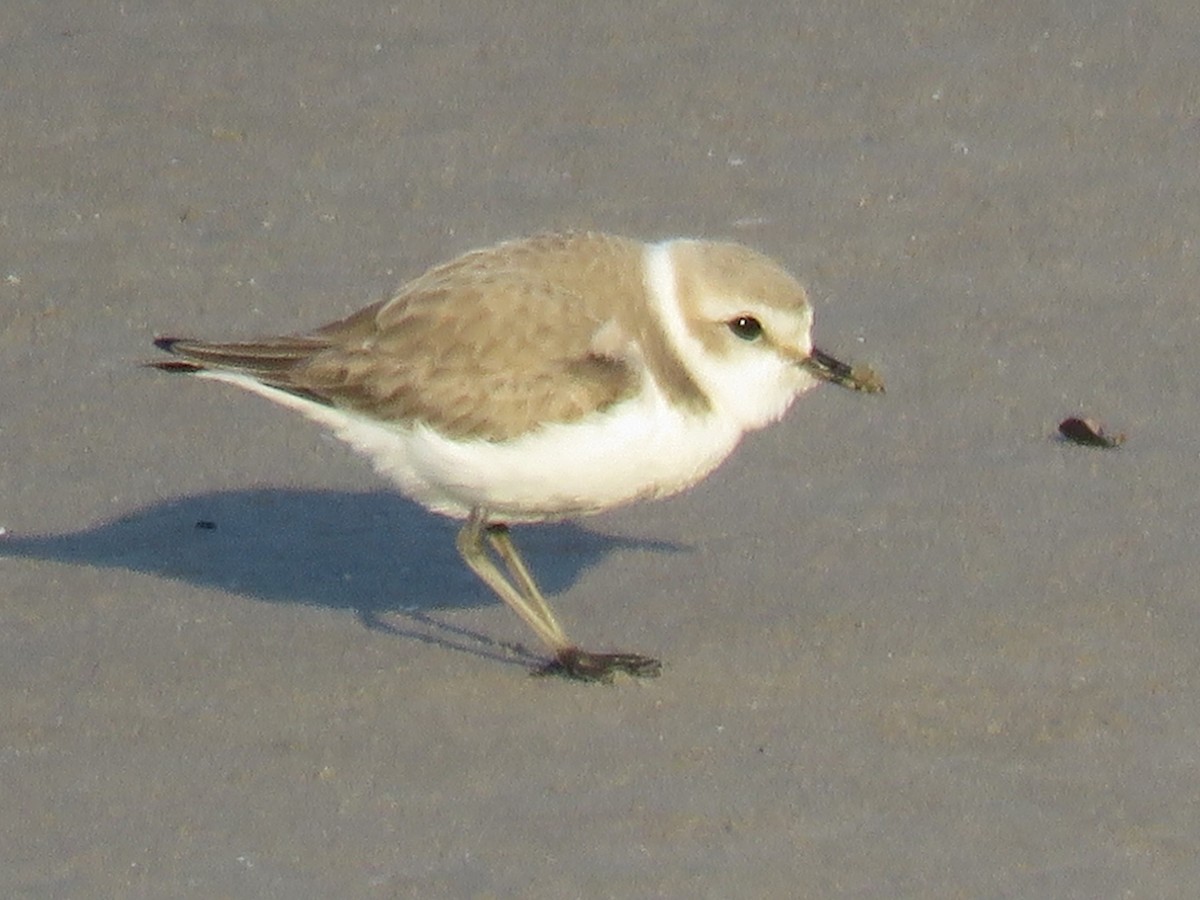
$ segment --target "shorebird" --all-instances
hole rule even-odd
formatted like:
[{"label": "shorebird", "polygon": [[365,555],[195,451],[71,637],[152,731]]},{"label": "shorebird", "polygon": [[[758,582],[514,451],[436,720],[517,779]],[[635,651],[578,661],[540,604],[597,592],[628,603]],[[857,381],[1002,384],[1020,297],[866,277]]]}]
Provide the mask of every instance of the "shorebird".
[{"label": "shorebird", "polygon": [[212,342],[163,336],[154,343],[175,357],[154,367],[233,384],[306,415],[367,456],[378,472],[408,496],[436,513],[464,520],[456,542],[464,562],[532,629],[554,656],[545,670],[585,679],[609,679],[616,671],[643,677],[660,673],[660,661],[640,654],[585,651],[569,639],[511,539],[509,525],[584,516],[637,500],[668,496],[696,484],[725,460],[746,433],[777,421],[798,396],[824,380],[866,392],[882,391],[882,383],[869,368],[852,368],[812,346],[813,313],[803,286],[772,259],[739,244],[678,238],[654,243],[596,233],[542,234],[475,250],[429,270],[386,299],[311,332],[244,341]]}]

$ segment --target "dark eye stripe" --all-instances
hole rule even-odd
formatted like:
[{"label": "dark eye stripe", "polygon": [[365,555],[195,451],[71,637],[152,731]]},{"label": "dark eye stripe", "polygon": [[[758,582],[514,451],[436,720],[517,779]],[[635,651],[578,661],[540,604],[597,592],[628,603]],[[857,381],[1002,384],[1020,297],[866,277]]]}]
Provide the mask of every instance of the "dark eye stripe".
[{"label": "dark eye stripe", "polygon": [[739,338],[746,341],[755,341],[762,335],[762,325],[755,317],[745,315],[741,315],[730,320],[727,324],[731,331]]}]

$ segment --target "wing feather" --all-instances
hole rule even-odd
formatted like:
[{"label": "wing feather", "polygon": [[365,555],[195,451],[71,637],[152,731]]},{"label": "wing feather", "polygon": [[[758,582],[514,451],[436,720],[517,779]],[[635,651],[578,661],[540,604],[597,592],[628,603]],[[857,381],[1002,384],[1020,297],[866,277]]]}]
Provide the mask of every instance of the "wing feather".
[{"label": "wing feather", "polygon": [[[551,235],[477,251],[435,268],[403,288],[398,295],[307,334],[228,343],[162,338],[157,345],[184,360],[158,364],[161,368],[215,369],[245,373],[272,387],[385,421],[401,423],[423,422],[449,437],[500,441],[514,438],[549,422],[571,422],[615,404],[639,388],[642,366],[635,347],[626,352],[611,337],[627,311],[612,305],[612,291],[627,290],[630,285],[604,282],[605,274],[639,262],[636,243],[598,236]],[[595,241],[582,255],[574,240]]]}]

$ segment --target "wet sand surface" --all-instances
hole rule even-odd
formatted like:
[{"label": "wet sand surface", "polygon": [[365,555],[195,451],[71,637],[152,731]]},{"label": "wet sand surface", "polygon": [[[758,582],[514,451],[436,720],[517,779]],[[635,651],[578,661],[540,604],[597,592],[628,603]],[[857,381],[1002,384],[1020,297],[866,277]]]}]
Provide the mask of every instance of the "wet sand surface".
[{"label": "wet sand surface", "polygon": [[[1188,0],[1128,3],[699,4],[421,3],[9,3],[0,8],[0,376],[0,895],[23,897],[1192,897],[1200,875],[1200,563],[1197,554],[1200,305],[1200,8]],[[458,250],[547,228],[600,228],[650,239],[680,234],[739,239],[779,258],[812,287],[821,347],[878,368],[889,386],[882,398],[826,388],[803,399],[779,426],[751,437],[716,476],[679,498],[515,534],[572,633],[588,646],[654,653],[667,662],[661,679],[601,686],[530,677],[524,628],[456,560],[452,526],[389,492],[363,461],[298,417],[237,391],[140,369],[156,333],[233,337],[304,329],[348,313]],[[1060,418],[1088,414],[1129,439],[1116,451],[1072,446],[1055,435]]]}]

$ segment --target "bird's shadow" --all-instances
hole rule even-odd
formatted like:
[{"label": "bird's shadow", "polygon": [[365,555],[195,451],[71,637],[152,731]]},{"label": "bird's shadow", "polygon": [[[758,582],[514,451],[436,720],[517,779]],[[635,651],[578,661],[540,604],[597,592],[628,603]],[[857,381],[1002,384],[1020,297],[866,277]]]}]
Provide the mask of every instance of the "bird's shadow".
[{"label": "bird's shadow", "polygon": [[[366,627],[476,655],[527,665],[537,658],[531,651],[440,620],[437,611],[497,602],[461,562],[455,548],[456,523],[431,514],[392,492],[355,492],[266,488],[211,492],[157,503],[81,530],[61,534],[26,536],[9,533],[0,538],[0,557],[37,559],[102,568],[126,569],[278,603],[293,603],[352,610]],[[569,522],[520,527],[514,537],[547,595],[567,590],[583,572],[608,553],[621,548],[678,553],[689,549],[673,543],[608,535]]]}]

